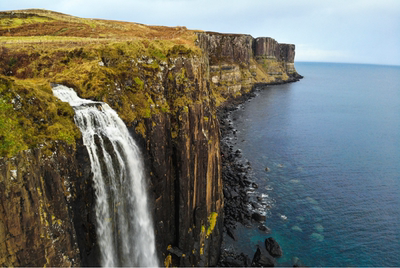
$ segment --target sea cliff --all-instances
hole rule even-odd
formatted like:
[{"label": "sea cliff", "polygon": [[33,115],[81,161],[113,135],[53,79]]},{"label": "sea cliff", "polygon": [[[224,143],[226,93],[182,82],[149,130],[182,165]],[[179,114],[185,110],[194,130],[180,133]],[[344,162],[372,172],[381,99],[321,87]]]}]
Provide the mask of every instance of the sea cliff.
[{"label": "sea cliff", "polygon": [[300,77],[294,67],[294,45],[280,44],[270,38],[254,38],[247,35],[192,31],[182,27],[162,27],[110,21],[83,19],[45,10],[0,12],[0,101],[0,139],[2,143],[0,150],[0,266],[99,266],[99,246],[97,242],[93,207],[96,196],[91,177],[90,162],[78,130],[73,123],[73,111],[68,105],[57,100],[51,93],[51,83],[63,84],[73,88],[81,97],[108,103],[126,123],[142,150],[155,228],[158,259],[166,266],[215,266],[219,260],[224,220],[224,202],[219,122],[216,113],[218,108],[231,100],[251,91],[256,84],[271,84],[297,81]]}]

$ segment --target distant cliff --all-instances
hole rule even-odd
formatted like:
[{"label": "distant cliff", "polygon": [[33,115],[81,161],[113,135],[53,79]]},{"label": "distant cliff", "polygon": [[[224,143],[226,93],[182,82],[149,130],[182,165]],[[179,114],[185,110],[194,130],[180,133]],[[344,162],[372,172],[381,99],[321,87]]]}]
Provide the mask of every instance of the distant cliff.
[{"label": "distant cliff", "polygon": [[[3,131],[0,136],[2,142],[0,164],[0,266],[80,266],[99,265],[93,206],[95,194],[91,179],[89,161],[78,131],[73,125],[72,110],[52,96],[50,82],[68,85],[76,90],[81,97],[107,102],[126,123],[141,147],[147,171],[149,193],[152,199],[153,214],[159,258],[164,265],[197,266],[215,265],[218,261],[222,236],[224,199],[221,172],[220,138],[219,123],[216,117],[216,109],[226,101],[248,92],[258,83],[271,84],[295,81],[300,78],[294,67],[294,45],[280,44],[270,38],[254,38],[248,35],[240,35],[190,31],[182,27],[169,28],[116,22],[87,20],[47,11],[30,10],[1,13],[0,19],[8,19],[11,26],[15,19],[26,19],[26,23],[8,28],[0,42],[0,124],[7,125],[13,132],[12,136]],[[31,37],[36,24],[51,38],[48,43],[38,36]],[[23,45],[14,42],[17,36]]]}]

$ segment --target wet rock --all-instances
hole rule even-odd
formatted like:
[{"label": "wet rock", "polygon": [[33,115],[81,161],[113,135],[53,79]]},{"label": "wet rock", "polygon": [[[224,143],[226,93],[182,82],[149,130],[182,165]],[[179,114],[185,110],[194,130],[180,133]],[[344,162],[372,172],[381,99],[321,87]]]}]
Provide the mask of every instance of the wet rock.
[{"label": "wet rock", "polygon": [[230,253],[227,253],[230,255],[224,256],[224,257],[223,261],[220,262],[218,266],[223,267],[248,267],[251,265],[251,261],[247,255],[243,253],[242,253],[238,255]]},{"label": "wet rock", "polygon": [[237,157],[241,157],[241,150],[237,149],[239,150],[236,150],[235,155]]},{"label": "wet rock", "polygon": [[224,196],[227,200],[228,199],[232,198],[232,196],[230,192],[227,188],[224,188],[223,191]]},{"label": "wet rock", "polygon": [[261,214],[257,212],[256,212],[252,214],[252,219],[258,222],[264,222],[266,220],[266,216]]},{"label": "wet rock", "polygon": [[271,231],[271,229],[264,225],[260,225],[258,228],[259,230],[265,233],[270,233]]},{"label": "wet rock", "polygon": [[226,228],[226,231],[229,236],[235,241],[237,241],[237,237],[233,229],[229,228]]},{"label": "wet rock", "polygon": [[252,183],[250,180],[249,181],[245,175],[245,179],[242,181],[247,185],[245,186],[250,186]]},{"label": "wet rock", "polygon": [[254,255],[251,265],[253,267],[274,267],[275,265],[275,260],[265,249],[258,247]]},{"label": "wet rock", "polygon": [[281,257],[283,254],[283,252],[280,246],[276,241],[274,238],[270,237],[265,240],[265,247],[266,249],[272,256],[277,257]]}]

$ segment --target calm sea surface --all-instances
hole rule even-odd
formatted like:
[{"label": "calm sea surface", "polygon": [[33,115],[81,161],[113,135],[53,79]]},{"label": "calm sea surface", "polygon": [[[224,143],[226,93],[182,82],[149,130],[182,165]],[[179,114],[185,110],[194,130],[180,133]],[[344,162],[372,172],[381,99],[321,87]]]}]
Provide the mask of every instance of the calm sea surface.
[{"label": "calm sea surface", "polygon": [[[239,227],[237,233],[241,242],[232,246],[246,252],[252,258],[256,249],[253,245],[271,235],[279,242],[285,254],[279,261],[280,265],[292,265],[293,259],[299,258],[306,266],[400,266],[400,67],[388,66],[320,63],[296,63],[296,70],[306,77],[299,82],[280,86],[273,86],[259,92],[257,97],[245,103],[233,116],[238,131],[236,145],[252,165],[255,179],[259,186],[258,192],[271,207],[267,212],[266,225],[273,230],[269,236],[256,230]],[[271,171],[265,172],[267,166]]]}]

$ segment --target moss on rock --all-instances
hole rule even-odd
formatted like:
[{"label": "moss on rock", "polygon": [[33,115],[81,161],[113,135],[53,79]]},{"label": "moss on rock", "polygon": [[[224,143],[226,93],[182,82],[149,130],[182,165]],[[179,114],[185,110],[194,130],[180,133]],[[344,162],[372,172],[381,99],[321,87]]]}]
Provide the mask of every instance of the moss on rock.
[{"label": "moss on rock", "polygon": [[55,140],[61,140],[74,145],[76,138],[80,137],[80,133],[74,123],[73,118],[74,113],[72,109],[69,105],[58,100],[52,93],[50,84],[39,80],[14,80],[0,75],[0,138],[2,141],[0,149],[0,155],[9,157],[22,150],[35,147],[39,144],[43,144]]}]

